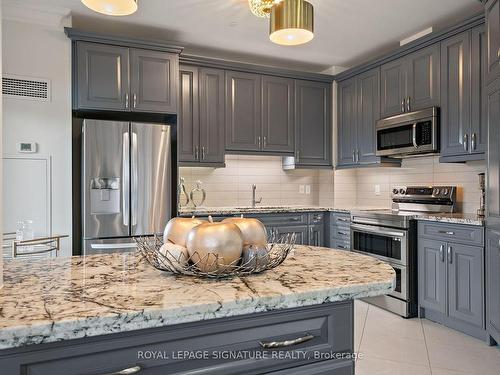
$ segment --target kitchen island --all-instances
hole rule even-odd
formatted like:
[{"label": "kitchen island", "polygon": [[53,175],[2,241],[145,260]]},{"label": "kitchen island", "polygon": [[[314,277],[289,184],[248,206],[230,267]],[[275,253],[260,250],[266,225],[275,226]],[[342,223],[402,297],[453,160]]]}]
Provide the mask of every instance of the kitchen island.
[{"label": "kitchen island", "polygon": [[5,286],[0,292],[0,369],[8,375],[29,374],[99,375],[106,374],[175,374],[198,370],[203,374],[254,374],[269,373],[306,374],[352,374],[354,365],[352,358],[353,346],[353,299],[386,294],[394,289],[395,273],[391,266],[373,258],[332,249],[297,246],[293,254],[278,268],[261,274],[217,281],[175,276],[156,270],[136,253],[123,253],[34,261],[12,261],[5,264]]}]

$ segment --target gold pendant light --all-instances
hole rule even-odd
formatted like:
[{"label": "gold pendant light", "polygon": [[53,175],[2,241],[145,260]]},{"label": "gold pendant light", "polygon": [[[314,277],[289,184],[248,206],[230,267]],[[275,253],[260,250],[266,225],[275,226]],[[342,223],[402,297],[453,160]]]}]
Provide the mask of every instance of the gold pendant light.
[{"label": "gold pendant light", "polygon": [[273,5],[278,3],[282,1],[283,0],[248,0],[250,9],[255,16],[265,18],[269,18]]},{"label": "gold pendant light", "polygon": [[311,41],[314,37],[314,9],[311,3],[304,0],[284,0],[273,6],[271,13],[270,26],[270,40],[277,44],[290,46],[303,44]]},{"label": "gold pendant light", "polygon": [[96,12],[107,15],[114,16],[125,16],[130,15],[136,12],[138,8],[137,0],[81,0],[82,3],[90,9]]}]

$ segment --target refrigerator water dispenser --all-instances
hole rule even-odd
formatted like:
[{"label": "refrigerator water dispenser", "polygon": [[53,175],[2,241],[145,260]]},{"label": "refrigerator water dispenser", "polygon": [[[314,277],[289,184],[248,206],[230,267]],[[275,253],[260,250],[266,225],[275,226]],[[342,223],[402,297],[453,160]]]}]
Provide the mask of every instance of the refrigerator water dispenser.
[{"label": "refrigerator water dispenser", "polygon": [[120,178],[110,178],[99,177],[95,178],[92,178],[90,184],[91,215],[104,214],[118,214],[121,212],[120,207],[120,198],[121,194],[120,183]]}]

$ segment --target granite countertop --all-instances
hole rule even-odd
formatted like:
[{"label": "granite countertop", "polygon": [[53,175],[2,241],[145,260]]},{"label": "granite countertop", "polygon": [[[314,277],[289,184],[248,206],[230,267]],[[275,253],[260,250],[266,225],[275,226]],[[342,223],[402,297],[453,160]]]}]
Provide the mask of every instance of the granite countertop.
[{"label": "granite countertop", "polygon": [[180,215],[199,215],[203,216],[210,215],[232,215],[250,213],[285,213],[308,212],[329,212],[350,213],[350,209],[337,208],[321,206],[261,206],[253,207],[247,206],[249,207],[200,207],[196,208],[190,207],[184,207],[180,209]]},{"label": "granite countertop", "polygon": [[417,220],[420,220],[437,222],[468,225],[483,226],[485,225],[485,219],[477,216],[476,214],[456,213],[430,213],[428,214],[423,214],[416,217]]},{"label": "granite countertop", "polygon": [[125,253],[59,258],[26,262],[21,260],[9,261],[4,264],[4,288],[0,290],[0,350],[35,344],[46,343],[176,324],[274,310],[304,306],[386,294],[394,290],[395,274],[391,266],[374,258],[338,250],[301,246],[297,246],[294,253],[279,267],[261,274],[218,281],[171,275],[157,270],[151,266],[137,253]]}]

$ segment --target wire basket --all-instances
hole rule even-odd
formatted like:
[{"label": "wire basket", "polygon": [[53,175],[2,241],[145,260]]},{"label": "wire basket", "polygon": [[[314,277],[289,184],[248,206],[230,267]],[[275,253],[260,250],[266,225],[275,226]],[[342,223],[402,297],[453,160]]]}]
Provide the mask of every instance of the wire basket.
[{"label": "wire basket", "polygon": [[136,239],[139,251],[150,264],[157,269],[179,275],[183,275],[217,279],[248,275],[260,273],[274,268],[280,265],[293,250],[295,244],[296,236],[293,232],[282,236],[271,235],[268,241],[266,254],[258,254],[245,261],[241,258],[228,265],[221,264],[221,259],[218,255],[211,253],[203,257],[199,253],[195,252],[187,258],[182,254],[176,256],[168,251],[164,253],[159,250],[163,244],[163,238],[159,235],[153,237],[141,238]]}]

